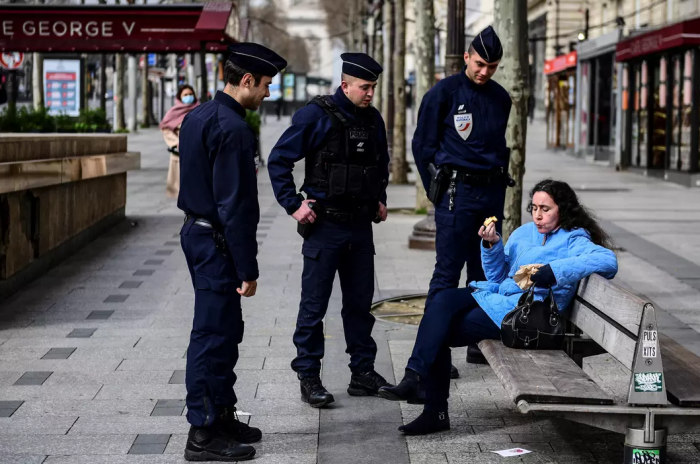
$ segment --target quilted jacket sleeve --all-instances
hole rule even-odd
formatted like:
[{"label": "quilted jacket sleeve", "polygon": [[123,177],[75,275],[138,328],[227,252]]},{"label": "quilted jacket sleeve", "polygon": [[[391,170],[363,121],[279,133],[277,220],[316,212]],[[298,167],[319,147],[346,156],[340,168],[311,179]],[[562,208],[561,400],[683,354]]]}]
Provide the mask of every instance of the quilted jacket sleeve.
[{"label": "quilted jacket sleeve", "polygon": [[487,281],[500,284],[507,278],[509,269],[509,261],[508,256],[511,246],[511,240],[504,247],[502,239],[490,248],[485,247],[482,239],[481,251],[482,261],[482,265]]},{"label": "quilted jacket sleeve", "polygon": [[597,273],[608,279],[612,279],[618,271],[617,257],[612,251],[593,243],[590,239],[588,233],[582,230],[578,230],[569,237],[568,246],[568,258],[555,260],[549,263],[559,286],[573,285],[584,278],[592,274]]}]

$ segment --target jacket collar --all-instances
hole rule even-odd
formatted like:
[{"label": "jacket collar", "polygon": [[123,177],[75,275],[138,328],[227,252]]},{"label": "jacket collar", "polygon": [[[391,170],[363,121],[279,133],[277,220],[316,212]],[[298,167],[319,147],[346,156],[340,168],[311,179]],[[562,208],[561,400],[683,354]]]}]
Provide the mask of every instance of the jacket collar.
[{"label": "jacket collar", "polygon": [[222,91],[218,91],[215,95],[214,100],[225,106],[229,107],[241,116],[244,120],[246,116],[246,111],[239,102],[229,95]]},{"label": "jacket collar", "polygon": [[369,108],[361,108],[357,106],[351,101],[347,97],[344,93],[341,87],[338,88],[332,98],[335,104],[341,109],[354,117],[359,116],[363,116],[369,114]]}]

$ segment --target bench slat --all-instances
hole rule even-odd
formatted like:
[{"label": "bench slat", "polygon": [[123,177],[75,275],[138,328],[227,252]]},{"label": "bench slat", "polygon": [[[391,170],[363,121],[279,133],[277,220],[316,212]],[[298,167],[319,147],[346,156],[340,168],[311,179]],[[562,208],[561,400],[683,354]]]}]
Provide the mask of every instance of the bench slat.
[{"label": "bench slat", "polygon": [[581,282],[577,293],[580,297],[634,334],[636,336],[639,332],[639,326],[642,316],[642,312],[645,305],[645,301],[601,276],[597,274],[594,274]]},{"label": "bench slat", "polygon": [[581,303],[575,300],[572,305],[570,317],[571,322],[588,335],[609,353],[612,355],[626,367],[631,370],[635,351],[636,342],[626,334],[610,324],[598,314],[592,311]]},{"label": "bench slat", "polygon": [[669,401],[679,406],[696,407],[700,407],[700,358],[675,341],[664,334],[660,334],[661,355],[662,357],[667,394]]},{"label": "bench slat", "polygon": [[486,340],[479,343],[479,347],[514,402],[524,400],[535,403],[598,404],[613,404],[613,399],[599,387],[561,350],[520,350],[507,348],[498,340]]}]

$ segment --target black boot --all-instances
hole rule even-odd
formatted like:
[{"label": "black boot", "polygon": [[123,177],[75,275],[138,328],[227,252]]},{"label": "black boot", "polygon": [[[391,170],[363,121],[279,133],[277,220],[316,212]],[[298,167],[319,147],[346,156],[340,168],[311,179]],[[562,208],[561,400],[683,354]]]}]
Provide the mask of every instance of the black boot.
[{"label": "black boot", "polygon": [[467,350],[467,355],[466,359],[467,363],[474,364],[488,364],[487,360],[483,355],[480,349],[475,345],[468,345]]},{"label": "black boot", "polygon": [[382,376],[372,369],[371,371],[357,374],[352,374],[350,383],[347,391],[350,396],[377,396],[379,388],[384,387],[389,387],[393,386],[386,381]]},{"label": "black boot", "polygon": [[407,368],[403,379],[398,385],[391,387],[381,387],[378,392],[378,396],[393,401],[405,401],[414,402],[418,399],[419,393],[419,388],[420,376],[414,371]]},{"label": "black boot", "polygon": [[239,443],[249,444],[259,442],[262,437],[262,433],[260,429],[254,427],[250,427],[248,424],[241,422],[238,418],[235,407],[224,407],[219,417],[217,423],[222,432],[223,432]]},{"label": "black boot", "polygon": [[451,365],[450,378],[453,379],[458,379],[460,375],[458,369],[453,365]]},{"label": "black boot", "polygon": [[328,392],[322,384],[319,376],[314,376],[312,377],[300,377],[301,397],[301,401],[308,403],[315,408],[322,408],[334,402],[334,396]]},{"label": "black boot", "polygon": [[410,423],[399,427],[399,430],[406,435],[424,435],[449,430],[450,426],[449,416],[447,412],[438,412],[426,409],[424,410],[419,417],[418,417]]},{"label": "black boot", "polygon": [[185,461],[208,461],[235,462],[249,460],[253,459],[256,452],[255,448],[249,445],[236,442],[232,440],[217,427],[197,427],[191,426],[189,432],[184,455]]}]

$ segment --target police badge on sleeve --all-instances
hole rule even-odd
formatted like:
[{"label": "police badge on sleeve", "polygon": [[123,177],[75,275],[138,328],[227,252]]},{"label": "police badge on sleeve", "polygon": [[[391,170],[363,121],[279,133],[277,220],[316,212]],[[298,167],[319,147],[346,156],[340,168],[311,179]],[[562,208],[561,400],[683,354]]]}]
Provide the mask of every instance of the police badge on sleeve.
[{"label": "police badge on sleeve", "polygon": [[454,115],[454,121],[455,127],[458,133],[463,140],[467,140],[471,133],[473,125],[472,113],[466,113],[464,114],[458,114]]}]

